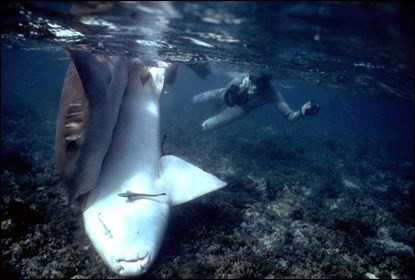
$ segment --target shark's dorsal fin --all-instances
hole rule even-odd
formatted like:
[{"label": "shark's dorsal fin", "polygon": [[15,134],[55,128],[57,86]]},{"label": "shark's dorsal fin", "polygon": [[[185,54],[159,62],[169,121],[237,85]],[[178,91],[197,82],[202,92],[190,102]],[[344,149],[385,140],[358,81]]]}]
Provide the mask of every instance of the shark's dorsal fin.
[{"label": "shark's dorsal fin", "polygon": [[156,183],[159,190],[164,191],[170,195],[170,205],[176,205],[187,202],[203,195],[219,189],[227,185],[226,183],[211,174],[176,156],[169,155],[167,156],[163,156],[160,160],[160,176]]}]

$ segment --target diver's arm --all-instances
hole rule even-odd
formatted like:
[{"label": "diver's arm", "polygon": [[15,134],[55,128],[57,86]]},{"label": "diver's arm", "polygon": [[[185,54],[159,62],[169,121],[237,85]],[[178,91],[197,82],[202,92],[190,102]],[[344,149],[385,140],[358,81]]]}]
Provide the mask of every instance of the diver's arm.
[{"label": "diver's arm", "polygon": [[297,120],[302,116],[313,116],[317,114],[320,110],[320,105],[313,102],[315,101],[312,100],[307,102],[302,106],[300,110],[294,112],[285,101],[282,95],[278,90],[274,90],[273,93],[272,97],[272,101],[281,114],[290,122],[293,122]]},{"label": "diver's arm", "polygon": [[272,100],[271,101],[277,109],[289,122],[293,122],[299,119],[302,115],[301,110],[293,111],[285,101],[282,95],[278,90],[274,89],[273,92]]}]

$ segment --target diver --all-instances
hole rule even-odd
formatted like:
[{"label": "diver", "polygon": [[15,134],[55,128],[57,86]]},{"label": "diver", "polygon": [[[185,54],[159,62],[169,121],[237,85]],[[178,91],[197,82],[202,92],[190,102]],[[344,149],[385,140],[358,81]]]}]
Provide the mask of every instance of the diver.
[{"label": "diver", "polygon": [[193,104],[210,103],[218,104],[225,108],[215,116],[209,118],[203,122],[201,126],[202,130],[213,130],[224,126],[249,114],[252,110],[268,103],[274,104],[278,111],[290,122],[296,121],[303,116],[314,116],[320,111],[320,105],[316,103],[312,100],[306,103],[297,111],[292,110],[285,101],[281,93],[271,85],[271,77],[267,74],[262,73],[257,75],[246,75],[238,77],[232,80],[226,87],[204,92],[193,97]]}]

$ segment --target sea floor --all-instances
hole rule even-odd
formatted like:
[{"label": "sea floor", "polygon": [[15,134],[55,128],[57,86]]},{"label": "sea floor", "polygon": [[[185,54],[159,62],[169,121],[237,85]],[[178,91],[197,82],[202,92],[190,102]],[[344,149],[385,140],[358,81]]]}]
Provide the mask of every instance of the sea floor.
[{"label": "sea floor", "polygon": [[[188,203],[173,208],[169,225],[159,254],[151,269],[141,278],[370,278],[414,278],[414,162],[393,162],[380,151],[365,150],[355,143],[341,142],[330,139],[322,141],[298,141],[269,127],[259,127],[247,119],[241,127],[234,125],[222,132],[193,134],[183,129],[174,133],[172,128],[164,128],[168,136],[163,148],[166,153],[178,156],[217,176],[228,183],[225,188]],[[81,209],[78,203],[65,201],[61,184],[55,174],[53,147],[54,123],[42,123],[37,127],[27,119],[15,120],[2,115],[1,224],[2,275],[8,278],[115,278],[121,278],[110,271],[97,254],[84,232]],[[255,137],[245,138],[247,128]]]}]

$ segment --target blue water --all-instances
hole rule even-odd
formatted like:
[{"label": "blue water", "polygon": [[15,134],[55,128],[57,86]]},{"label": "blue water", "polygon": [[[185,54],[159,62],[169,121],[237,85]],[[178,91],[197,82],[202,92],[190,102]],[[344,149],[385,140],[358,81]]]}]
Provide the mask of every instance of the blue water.
[{"label": "blue water", "polygon": [[[68,263],[64,267],[39,260],[33,250],[47,255],[65,246],[73,254],[80,254],[73,239],[52,246],[35,240],[31,247],[23,242],[31,231],[39,231],[46,239],[45,226],[56,227],[53,219],[61,220],[34,193],[58,189],[58,182],[53,178],[55,121],[65,73],[70,62],[63,45],[83,42],[98,52],[117,54],[125,51],[131,56],[144,57],[146,61],[162,60],[180,64],[177,79],[173,85],[167,85],[161,99],[161,123],[167,152],[182,157],[228,182],[228,187],[218,193],[175,210],[158,261],[146,277],[235,278],[251,277],[256,278],[335,278],[346,277],[413,278],[414,196],[414,83],[413,6],[405,3],[335,2],[175,2],[169,7],[155,7],[156,15],[139,9],[139,3],[126,7],[118,6],[113,12],[96,13],[93,17],[115,22],[115,27],[79,25],[80,19],[68,16],[71,2],[9,2],[2,9],[1,93],[2,222],[18,220],[10,201],[21,201],[48,219],[34,224],[23,219],[22,232],[2,239],[3,267],[8,274],[20,278],[67,278],[78,274],[93,278],[114,277],[99,260],[82,256],[80,264],[59,253],[56,257],[58,263]],[[246,117],[223,128],[208,132],[201,131],[199,124],[216,112],[214,107],[193,105],[191,99],[196,94],[226,85],[236,74],[263,69],[272,75],[274,85],[284,96],[288,104],[296,110],[312,98],[321,105],[320,114],[290,124],[270,105],[263,106]],[[90,28],[90,35],[80,38],[61,38],[49,30],[45,18],[66,28]],[[187,66],[201,61],[210,63],[213,72],[205,78],[200,77]],[[61,227],[65,234],[73,232],[82,237],[82,230],[78,221]],[[25,263],[37,262],[50,269],[34,269]],[[70,215],[70,208],[63,208],[63,215]],[[102,272],[93,271],[94,266],[102,267]],[[143,40],[133,47],[132,40]],[[80,243],[88,246],[86,236]],[[55,200],[50,207],[59,207]]]}]

